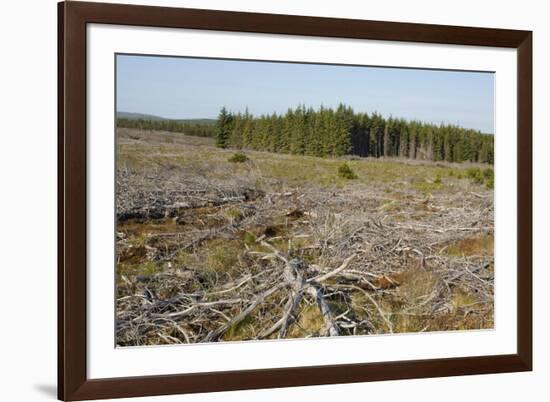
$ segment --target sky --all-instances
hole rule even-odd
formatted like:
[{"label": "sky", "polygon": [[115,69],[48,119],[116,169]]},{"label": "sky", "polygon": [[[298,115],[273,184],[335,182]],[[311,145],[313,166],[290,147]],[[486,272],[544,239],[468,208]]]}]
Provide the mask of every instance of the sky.
[{"label": "sky", "polygon": [[253,115],[281,113],[302,104],[308,107],[335,107],[340,103],[350,106],[357,112],[371,113],[376,111],[386,117],[390,116],[426,122],[454,124],[488,133],[494,133],[494,74],[487,72],[472,72],[309,64],[148,56],[117,55],[116,112],[144,113],[173,119],[215,118],[223,106],[233,112],[244,112],[247,107]]}]

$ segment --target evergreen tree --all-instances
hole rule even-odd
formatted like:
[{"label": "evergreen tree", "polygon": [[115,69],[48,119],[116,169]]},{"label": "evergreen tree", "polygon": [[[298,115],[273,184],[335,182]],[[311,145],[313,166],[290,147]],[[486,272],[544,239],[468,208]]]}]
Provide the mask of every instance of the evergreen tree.
[{"label": "evergreen tree", "polygon": [[230,134],[232,130],[232,126],[231,128],[233,118],[231,114],[223,107],[220,112],[218,117],[216,135],[215,134],[216,146],[221,148],[225,148],[229,146]]},{"label": "evergreen tree", "polygon": [[[245,148],[303,155],[336,157],[348,154],[376,157],[397,157],[426,160],[456,162],[467,161],[489,163],[494,163],[494,149],[493,136],[451,125],[436,125],[393,118],[384,119],[380,114],[355,113],[352,108],[341,104],[335,109],[321,107],[317,110],[300,105],[294,109],[290,109],[283,115],[274,114],[255,117],[246,110],[244,114],[240,113],[233,115],[224,108],[220,111],[215,131],[216,144],[221,147]],[[139,122],[134,124],[143,129],[158,129],[151,122]],[[163,124],[164,129],[179,130],[179,126],[173,122]]]}]

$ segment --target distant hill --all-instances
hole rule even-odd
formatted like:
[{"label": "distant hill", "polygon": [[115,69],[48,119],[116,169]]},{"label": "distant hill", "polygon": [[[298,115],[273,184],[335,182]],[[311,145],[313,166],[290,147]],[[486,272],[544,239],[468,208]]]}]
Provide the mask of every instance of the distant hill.
[{"label": "distant hill", "polygon": [[211,125],[215,125],[217,121],[216,119],[211,119],[206,118],[202,119],[174,119],[174,121],[181,123],[192,124]]},{"label": "distant hill", "polygon": [[130,120],[136,120],[161,121],[173,121],[181,123],[193,124],[212,125],[216,123],[216,119],[201,118],[193,119],[171,119],[158,116],[154,115],[138,113],[126,112],[117,112],[117,118],[122,118]]},{"label": "distant hill", "polygon": [[138,119],[146,120],[155,121],[170,120],[159,116],[152,115],[139,113],[123,112],[117,112],[117,118],[123,118],[131,120],[140,120]]}]

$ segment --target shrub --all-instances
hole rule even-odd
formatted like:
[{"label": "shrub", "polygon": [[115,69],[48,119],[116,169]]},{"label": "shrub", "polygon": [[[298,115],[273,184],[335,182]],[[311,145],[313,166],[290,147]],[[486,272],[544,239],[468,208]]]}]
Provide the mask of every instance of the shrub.
[{"label": "shrub", "polygon": [[487,189],[494,189],[494,176],[491,176],[491,177],[487,179],[486,184],[485,184]]},{"label": "shrub", "polygon": [[493,189],[494,185],[494,171],[490,166],[482,170],[478,168],[469,168],[466,172],[467,177],[471,179],[473,183],[480,184],[485,184],[486,188]]},{"label": "shrub", "polygon": [[434,181],[435,184],[441,184],[442,181],[441,176],[439,173],[436,176],[436,177]]},{"label": "shrub", "polygon": [[467,178],[468,177],[473,179],[478,175],[479,171],[479,169],[477,168],[468,168],[466,171]]},{"label": "shrub", "polygon": [[483,170],[483,175],[486,180],[488,180],[492,178],[494,178],[494,170],[491,168],[487,168]]},{"label": "shrub", "polygon": [[487,168],[483,170],[483,175],[485,179],[485,185],[487,189],[493,189],[494,187],[494,170],[491,168]]},{"label": "shrub", "polygon": [[244,154],[239,152],[232,155],[228,160],[229,162],[234,163],[243,163],[249,160],[249,158]]},{"label": "shrub", "polygon": [[484,176],[482,172],[479,168],[469,168],[466,173],[469,178],[475,183],[478,184],[483,184],[484,180]]},{"label": "shrub", "polygon": [[347,163],[344,163],[338,167],[338,175],[340,178],[354,180],[352,179],[356,179],[359,177],[353,171]]}]

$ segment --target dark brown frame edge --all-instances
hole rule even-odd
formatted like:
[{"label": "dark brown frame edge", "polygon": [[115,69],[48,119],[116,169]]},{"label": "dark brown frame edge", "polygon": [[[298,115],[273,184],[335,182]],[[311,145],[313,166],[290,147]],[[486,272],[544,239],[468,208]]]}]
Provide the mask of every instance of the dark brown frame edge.
[{"label": "dark brown frame edge", "polygon": [[[342,383],[493,373],[532,371],[532,31],[525,31],[310,17],[97,3],[71,2],[58,3],[58,398],[62,400],[77,400],[158,395]],[[518,244],[517,288],[518,310],[517,354],[473,357],[340,365],[138,377],[88,380],[86,373],[86,87],[86,27],[87,23],[94,23],[215,30],[432,43],[517,48],[518,176]]]}]

